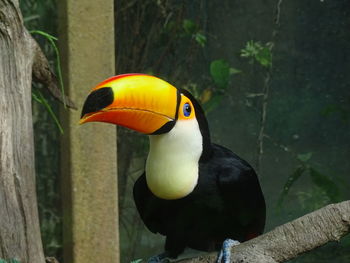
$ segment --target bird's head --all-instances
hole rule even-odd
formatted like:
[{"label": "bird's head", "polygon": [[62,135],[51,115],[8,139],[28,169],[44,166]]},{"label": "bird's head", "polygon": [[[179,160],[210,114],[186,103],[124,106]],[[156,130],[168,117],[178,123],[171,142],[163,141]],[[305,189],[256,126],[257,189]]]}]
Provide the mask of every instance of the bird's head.
[{"label": "bird's head", "polygon": [[194,118],[196,114],[191,99],[170,84],[156,77],[143,74],[125,74],[113,77],[106,80],[97,85],[91,92],[84,103],[80,123],[93,122],[106,122],[115,124],[126,127],[145,134],[160,134],[165,133],[172,129],[178,119],[185,120],[190,120]]},{"label": "bird's head", "polygon": [[93,89],[86,99],[82,110],[80,124],[91,122],[106,122],[126,127],[144,134],[153,135],[165,134],[169,132],[173,129],[177,122],[186,123],[193,121],[197,121],[203,138],[203,146],[210,142],[208,125],[202,109],[200,105],[188,91],[177,88],[165,81],[156,77],[144,74],[132,73],[134,74],[125,74],[112,77],[100,83]]}]

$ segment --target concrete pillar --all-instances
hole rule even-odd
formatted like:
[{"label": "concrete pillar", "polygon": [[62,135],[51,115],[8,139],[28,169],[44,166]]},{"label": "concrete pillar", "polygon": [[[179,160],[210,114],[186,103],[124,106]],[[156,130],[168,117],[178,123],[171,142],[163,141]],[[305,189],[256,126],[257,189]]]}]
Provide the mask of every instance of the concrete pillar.
[{"label": "concrete pillar", "polygon": [[70,111],[62,109],[61,115],[65,133],[62,138],[61,145],[61,156],[62,192],[64,215],[64,263],[119,262],[118,215],[118,207],[116,151],[116,130],[114,126],[101,123],[93,123],[80,126],[79,121],[82,105],[89,92],[95,84],[115,73],[114,34],[114,13],[113,0],[96,0],[92,1],[80,0],[59,0],[59,44],[66,92],[78,107],[78,111]]}]

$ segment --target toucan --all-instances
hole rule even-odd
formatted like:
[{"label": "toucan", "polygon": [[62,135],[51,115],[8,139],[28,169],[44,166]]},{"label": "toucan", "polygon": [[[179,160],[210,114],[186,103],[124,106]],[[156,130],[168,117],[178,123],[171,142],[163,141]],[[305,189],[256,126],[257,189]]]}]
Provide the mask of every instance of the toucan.
[{"label": "toucan", "polygon": [[83,106],[80,123],[93,122],[106,122],[126,127],[144,134],[149,135],[150,147],[145,166],[145,171],[137,180],[133,189],[134,200],[141,219],[150,231],[166,236],[165,252],[151,258],[148,262],[164,262],[166,258],[175,259],[187,248],[203,251],[213,251],[223,249],[219,256],[218,261],[230,262],[230,246],[251,239],[263,233],[265,222],[265,201],[256,172],[247,162],[225,147],[212,143],[208,125],[204,112],[199,103],[187,90],[177,88],[162,79],[150,75],[132,73],[112,77],[98,84],[87,97]]}]

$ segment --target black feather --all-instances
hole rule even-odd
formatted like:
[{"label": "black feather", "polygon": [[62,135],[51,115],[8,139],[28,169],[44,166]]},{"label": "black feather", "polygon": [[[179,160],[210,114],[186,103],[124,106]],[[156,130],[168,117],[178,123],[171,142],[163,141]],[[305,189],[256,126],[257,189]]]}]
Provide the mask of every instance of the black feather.
[{"label": "black feather", "polygon": [[185,247],[206,251],[218,250],[226,238],[242,241],[261,234],[265,224],[265,202],[256,173],[248,163],[229,150],[221,146],[213,144],[211,157],[204,162],[199,161],[199,181],[193,192],[181,199],[175,200],[163,200],[153,195],[148,188],[144,173],[136,182],[134,188],[134,197],[137,208],[143,221],[150,231],[167,236],[165,248],[173,258],[181,253]]}]

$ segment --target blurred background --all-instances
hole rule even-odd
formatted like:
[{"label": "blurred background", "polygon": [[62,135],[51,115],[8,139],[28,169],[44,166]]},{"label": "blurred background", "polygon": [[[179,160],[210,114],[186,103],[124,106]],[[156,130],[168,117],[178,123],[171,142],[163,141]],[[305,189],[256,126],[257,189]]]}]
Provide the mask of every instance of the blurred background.
[{"label": "blurred background", "polygon": [[[213,1],[201,0],[120,0],[115,2],[116,44],[116,74],[130,72],[142,72],[158,76],[178,87],[190,90],[202,104],[207,114],[213,141],[229,148],[249,162],[258,172],[267,203],[267,220],[266,231],[330,203],[350,199],[350,2],[346,0],[240,1],[232,0]],[[33,107],[36,153],[37,186],[42,235],[46,256],[54,256],[62,263],[62,215],[60,197],[60,142],[60,130],[58,122],[58,105],[38,84],[33,89]],[[163,238],[148,231],[140,220],[132,199],[133,182],[142,174],[148,150],[148,138],[123,128],[118,128],[118,167],[121,262],[129,262],[134,259],[145,258],[163,251]],[[40,30],[57,37],[57,8],[55,0],[22,0],[21,5],[26,27],[30,30]],[[350,262],[350,237],[345,237],[338,243],[331,243],[290,262]],[[49,40],[39,34],[33,33],[51,62],[52,68],[56,69],[57,55]]]}]

